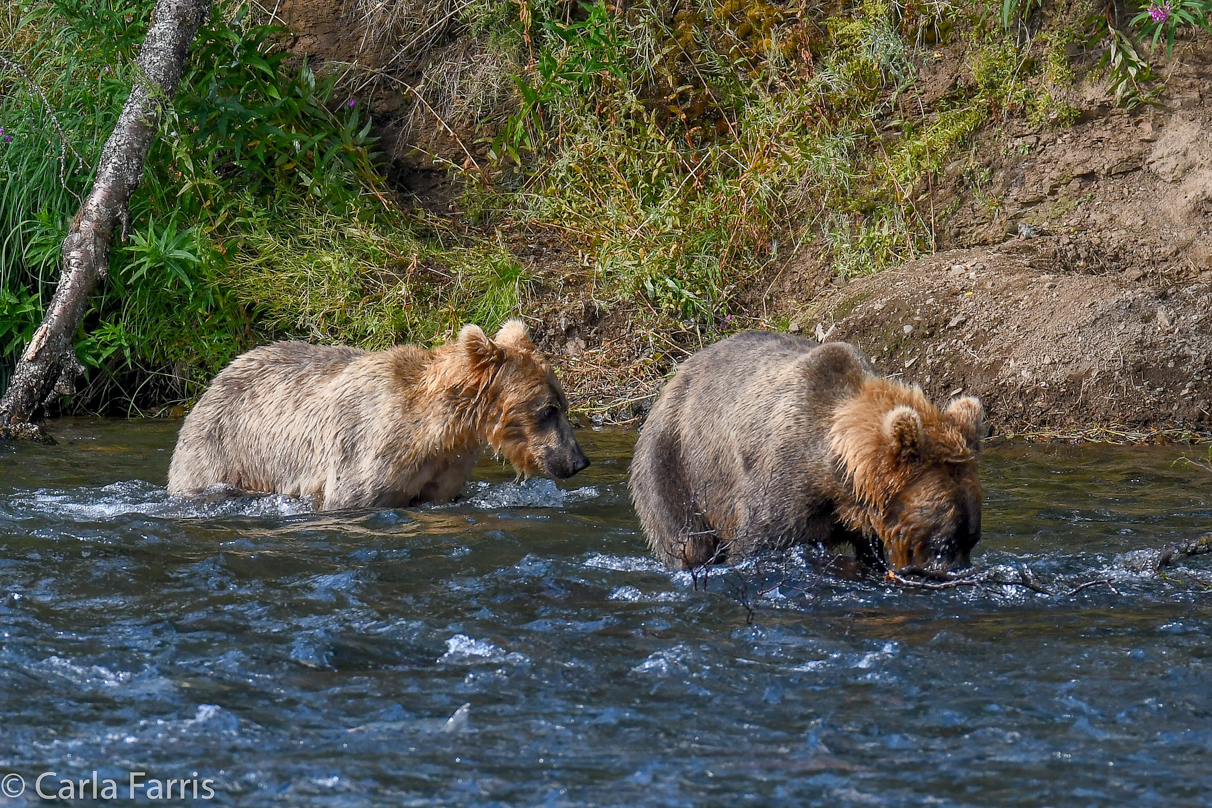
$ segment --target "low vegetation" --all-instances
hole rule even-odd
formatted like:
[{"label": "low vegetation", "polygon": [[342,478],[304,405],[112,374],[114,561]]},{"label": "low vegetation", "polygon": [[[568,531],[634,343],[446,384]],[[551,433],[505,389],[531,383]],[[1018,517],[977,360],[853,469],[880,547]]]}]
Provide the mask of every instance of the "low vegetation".
[{"label": "low vegetation", "polygon": [[[257,22],[259,13],[244,5],[220,2],[191,49],[190,68],[148,159],[141,188],[132,200],[127,238],[114,250],[108,280],[85,320],[76,349],[90,374],[90,385],[78,406],[116,410],[162,405],[197,395],[201,384],[240,351],[269,336],[295,336],[382,346],[408,336],[429,338],[471,313],[483,322],[501,321],[516,305],[526,278],[515,261],[495,244],[442,231],[406,214],[394,202],[374,158],[369,120],[357,99],[339,87],[340,74],[318,75],[279,46],[283,29]],[[0,31],[1,49],[19,56],[0,79],[0,386],[39,320],[60,272],[59,246],[91,178],[90,172],[132,81],[133,57],[144,35],[152,3],[141,0],[54,0],[11,7]]]},{"label": "low vegetation", "polygon": [[[418,116],[441,119],[467,157],[449,164],[461,190],[457,217],[440,217],[401,206],[384,174],[359,88],[367,80],[357,65],[327,66],[320,74],[282,47],[284,34],[258,6],[219,0],[191,55],[189,71],[146,166],[126,239],[114,252],[109,278],[83,325],[77,348],[91,380],[77,407],[112,411],[154,408],[196,396],[202,383],[241,349],[270,337],[287,336],[379,346],[406,339],[430,341],[470,319],[491,329],[529,298],[536,279],[516,243],[540,238],[568,256],[563,269],[600,301],[642,300],[644,310],[723,333],[750,323],[739,301],[753,278],[811,246],[841,279],[869,273],[935,249],[935,232],[948,211],[933,193],[939,177],[973,170],[972,133],[1012,117],[1063,128],[1077,119],[1071,93],[1080,71],[1101,70],[1119,104],[1148,103],[1160,88],[1149,62],[1191,30],[1208,27],[1209,0],[1121,6],[1090,0],[1070,5],[1041,0],[858,0],[826,3],[705,0],[670,7],[651,0],[627,2],[399,0],[352,6],[374,36],[393,38],[418,70]],[[0,387],[36,324],[59,274],[59,245],[131,81],[132,57],[146,29],[151,0],[29,0],[10,6],[0,21],[0,133]],[[963,63],[954,83],[927,90],[922,78],[948,59]],[[463,59],[424,60],[440,36],[464,40]]]}]

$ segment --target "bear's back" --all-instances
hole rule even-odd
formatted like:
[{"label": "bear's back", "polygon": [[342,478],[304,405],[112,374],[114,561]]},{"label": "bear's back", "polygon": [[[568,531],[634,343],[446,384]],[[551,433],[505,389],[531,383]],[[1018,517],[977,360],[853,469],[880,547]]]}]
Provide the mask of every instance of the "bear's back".
[{"label": "bear's back", "polygon": [[[249,350],[221,371],[184,421],[170,466],[169,493],[196,492],[216,482],[257,490],[276,490],[266,483],[273,474],[295,482],[280,492],[299,496],[315,492],[316,457],[331,449],[337,427],[332,416],[341,409],[330,406],[351,368],[370,354],[357,348],[321,346],[298,342],[278,342]],[[274,458],[269,465],[257,458]]]},{"label": "bear's back", "polygon": [[[873,372],[863,356],[851,345],[840,343],[819,344],[796,336],[753,331],[714,344],[687,360],[659,396],[640,435],[632,468],[632,495],[653,549],[666,563],[693,566],[711,559],[717,541],[738,542],[726,552],[745,554],[759,545],[778,546],[807,539],[806,531],[828,528],[827,514],[836,482],[828,448],[832,415],[841,402],[854,395]],[[687,538],[705,530],[719,539],[692,540]]]},{"label": "bear's back", "polygon": [[247,389],[261,386],[269,390],[281,391],[284,384],[292,388],[301,383],[314,387],[329,381],[346,370],[352,363],[367,355],[365,350],[344,346],[325,346],[299,342],[276,342],[252,349],[238,357],[217,375],[204,398],[212,393],[223,396],[240,395]]},{"label": "bear's back", "polygon": [[867,361],[853,346],[841,342],[822,344],[790,335],[767,332],[747,332],[712,345],[687,360],[667,387],[671,415],[682,424],[687,438],[715,442],[735,437],[749,446],[758,435],[781,444],[780,435],[802,444],[808,433],[823,435],[829,430],[829,418],[840,401],[856,393],[863,380],[873,373]]}]

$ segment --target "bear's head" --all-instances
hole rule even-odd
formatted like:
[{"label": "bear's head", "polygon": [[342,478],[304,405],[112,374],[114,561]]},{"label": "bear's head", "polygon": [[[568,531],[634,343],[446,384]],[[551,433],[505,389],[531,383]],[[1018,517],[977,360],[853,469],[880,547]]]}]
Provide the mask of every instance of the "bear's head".
[{"label": "bear's head", "polygon": [[519,319],[505,322],[494,338],[489,339],[477,325],[467,325],[460,331],[458,342],[467,361],[465,382],[474,390],[477,419],[485,441],[497,452],[505,456],[521,475],[543,474],[558,478],[571,477],[590,465],[573,433],[568,417],[568,403],[559,381],[530,341],[525,325]]},{"label": "bear's head", "polygon": [[854,500],[841,508],[847,526],[877,540],[888,566],[893,569],[918,568],[931,571],[942,571],[969,565],[970,555],[981,535],[981,491],[977,470],[977,458],[985,427],[982,404],[974,397],[957,398],[942,412],[927,401],[919,388],[905,386],[883,379],[871,379],[865,382],[859,395],[837,409],[831,431],[831,445]]}]

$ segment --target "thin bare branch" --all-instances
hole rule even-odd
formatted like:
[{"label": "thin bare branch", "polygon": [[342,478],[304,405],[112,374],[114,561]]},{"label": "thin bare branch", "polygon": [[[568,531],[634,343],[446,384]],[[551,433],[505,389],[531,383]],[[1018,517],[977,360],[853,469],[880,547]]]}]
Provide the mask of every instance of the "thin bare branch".
[{"label": "thin bare branch", "polygon": [[21,64],[0,55],[0,66],[17,73],[23,78],[30,88],[41,100],[45,109],[60,140],[60,171],[59,176],[62,187],[74,196],[78,201],[82,201],[80,196],[68,186],[66,181],[67,163],[67,151],[71,151],[79,163],[80,167],[86,167],[85,161],[70,143],[60,123],[55,110],[40,87],[32,78]]}]

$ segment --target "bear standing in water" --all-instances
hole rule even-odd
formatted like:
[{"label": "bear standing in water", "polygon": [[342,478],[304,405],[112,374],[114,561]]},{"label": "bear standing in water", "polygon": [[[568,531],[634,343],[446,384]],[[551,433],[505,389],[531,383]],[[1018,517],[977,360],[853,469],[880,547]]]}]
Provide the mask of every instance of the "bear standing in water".
[{"label": "bear standing in water", "polygon": [[406,344],[380,352],[285,342],[259,347],[240,356],[221,372],[185,420],[170,464],[168,493],[193,495],[215,484],[313,499],[318,509],[406,506],[422,502],[449,502],[456,497],[485,445],[508,458],[519,473],[569,478],[589,465],[567,421],[567,400],[551,369],[536,353],[520,320],[507,322],[492,341],[475,325],[464,326],[456,342],[430,350]]},{"label": "bear standing in water", "polygon": [[958,398],[940,413],[919,389],[877,376],[866,359],[849,343],[818,343],[788,335],[753,331],[721,341],[688,359],[664,389],[648,417],[636,447],[630,478],[632,497],[653,552],[669,567],[692,568],[711,563],[734,563],[758,551],[808,543],[853,546],[857,557],[873,567],[946,569],[967,564],[981,530],[981,497],[976,460],[984,430],[982,405],[975,397]]}]

